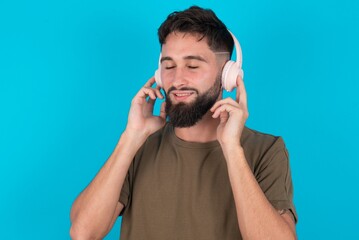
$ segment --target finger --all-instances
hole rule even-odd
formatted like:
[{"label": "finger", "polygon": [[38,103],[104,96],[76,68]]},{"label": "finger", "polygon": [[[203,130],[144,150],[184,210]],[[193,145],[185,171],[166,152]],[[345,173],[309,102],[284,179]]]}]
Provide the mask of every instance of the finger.
[{"label": "finger", "polygon": [[144,87],[151,87],[155,82],[155,77],[153,76],[145,83]]},{"label": "finger", "polygon": [[237,76],[237,80],[236,81],[237,85],[236,100],[239,104],[240,103],[246,107],[247,107],[247,94],[245,88],[244,82],[242,78],[239,76]]},{"label": "finger", "polygon": [[228,121],[229,117],[229,113],[225,111],[223,112],[221,112],[219,116],[220,118],[220,123],[226,123]]},{"label": "finger", "polygon": [[163,99],[164,97],[160,90],[156,88],[147,88],[151,90],[156,97],[157,98]]},{"label": "finger", "polygon": [[163,88],[158,85],[157,84],[155,88],[161,90],[159,89]]},{"label": "finger", "polygon": [[164,97],[161,92],[160,89],[158,89],[157,87],[154,89],[157,97],[161,99],[165,98]]},{"label": "finger", "polygon": [[155,100],[151,99],[149,99],[147,103],[147,105],[146,103],[143,107],[143,113],[147,118],[147,116],[151,116],[153,113],[154,106]]},{"label": "finger", "polygon": [[219,106],[214,112],[212,116],[213,118],[217,118],[222,112],[228,112],[229,114],[235,110],[240,109],[237,107],[233,106],[229,104],[226,104]]},{"label": "finger", "polygon": [[[142,104],[151,99],[155,100],[157,98],[157,94],[159,93],[155,93],[155,89],[154,89],[150,87],[144,87],[140,89],[135,96],[132,101],[133,104]],[[149,99],[146,98],[148,97]]]},{"label": "finger", "polygon": [[235,101],[231,98],[225,98],[227,99],[223,99],[219,101],[218,101],[214,104],[210,110],[210,111],[214,112],[216,109],[217,108],[225,104],[229,104],[233,106],[237,107],[239,106],[238,102]]},{"label": "finger", "polygon": [[154,89],[150,88],[143,88],[143,92],[147,98],[147,95],[150,99],[154,100],[156,99],[156,95],[154,91]]},{"label": "finger", "polygon": [[[144,86],[139,92],[138,96],[141,97],[147,97],[149,94],[153,100],[152,94],[151,93],[150,95],[148,90],[146,90],[142,92],[141,90],[146,89],[154,89],[155,91],[155,95],[160,98],[163,99],[164,97],[161,92],[160,89],[161,88],[157,86],[154,88],[152,88],[152,86],[155,82],[155,78],[153,77],[151,77],[146,83]],[[146,94],[143,94],[144,93]]]}]

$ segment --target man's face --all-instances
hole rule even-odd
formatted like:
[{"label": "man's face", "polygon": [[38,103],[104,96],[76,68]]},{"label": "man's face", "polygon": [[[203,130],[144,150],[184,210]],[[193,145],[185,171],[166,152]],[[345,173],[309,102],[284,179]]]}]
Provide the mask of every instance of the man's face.
[{"label": "man's face", "polygon": [[195,125],[213,105],[219,97],[221,90],[220,76],[222,66],[216,57],[215,53],[210,49],[205,39],[198,41],[199,37],[188,33],[172,33],[166,38],[166,42],[162,47],[161,70],[161,76],[163,83],[163,87],[166,93],[166,112],[172,123],[175,127],[189,127]]}]

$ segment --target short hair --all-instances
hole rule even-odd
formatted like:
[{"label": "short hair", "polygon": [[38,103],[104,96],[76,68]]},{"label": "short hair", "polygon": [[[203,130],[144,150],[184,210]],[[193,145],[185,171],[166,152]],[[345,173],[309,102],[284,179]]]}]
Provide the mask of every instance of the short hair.
[{"label": "short hair", "polygon": [[162,23],[158,30],[158,34],[159,40],[161,47],[165,42],[168,35],[173,32],[179,32],[184,33],[197,34],[200,36],[199,41],[205,38],[210,49],[215,52],[223,51],[227,52],[231,55],[233,51],[234,43],[233,39],[224,23],[221,21],[211,9],[204,9],[197,6],[193,6],[183,11],[176,11],[168,15],[167,19]]}]

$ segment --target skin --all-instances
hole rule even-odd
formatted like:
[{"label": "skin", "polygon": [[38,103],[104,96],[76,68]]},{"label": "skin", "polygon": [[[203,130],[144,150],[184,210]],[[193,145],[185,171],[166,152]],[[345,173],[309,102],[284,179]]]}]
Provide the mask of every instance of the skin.
[{"label": "skin", "polygon": [[[195,126],[184,128],[175,128],[176,136],[186,141],[203,142],[218,140],[222,148],[226,161],[237,212],[239,227],[244,239],[296,239],[294,221],[288,213],[281,215],[272,206],[264,195],[248,165],[242,147],[239,142],[246,121],[248,117],[247,98],[244,84],[242,79],[238,76],[236,100],[230,98],[222,99],[221,95],[215,104]],[[127,125],[113,153],[92,181],[78,197],[74,202],[71,212],[71,225],[70,234],[73,239],[102,239],[110,230],[124,206],[118,202],[121,189],[129,167],[134,156],[147,137],[165,125],[165,103],[162,104],[159,116],[153,116],[153,108],[155,100],[164,97],[158,87],[153,87],[155,80],[153,76],[136,95],[132,101]],[[180,33],[172,33],[166,38],[166,42],[162,47],[162,55],[161,72],[163,87],[166,92],[171,87],[177,88],[168,95],[174,103],[183,102],[189,103],[197,97],[196,91],[187,90],[183,91],[181,88],[186,87],[196,89],[199,94],[205,92],[215,83],[217,75],[221,70],[228,59],[226,55],[214,53],[209,47],[205,40],[198,41],[198,36]]]}]

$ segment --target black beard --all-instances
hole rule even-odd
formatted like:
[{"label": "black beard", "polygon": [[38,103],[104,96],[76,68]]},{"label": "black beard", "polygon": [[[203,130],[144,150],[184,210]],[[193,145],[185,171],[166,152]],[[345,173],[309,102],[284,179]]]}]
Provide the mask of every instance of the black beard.
[{"label": "black beard", "polygon": [[[220,93],[221,88],[220,79],[216,79],[215,84],[208,90],[202,94],[198,95],[198,96],[194,101],[189,103],[185,103],[181,102],[177,104],[173,104],[169,96],[168,97],[169,93],[173,90],[178,90],[173,87],[171,87],[166,95],[166,104],[165,111],[170,122],[174,127],[183,128],[194,126],[197,122],[201,120],[203,116],[207,113],[217,100]],[[198,90],[191,88],[183,88],[179,90],[193,90],[198,94]]]}]

